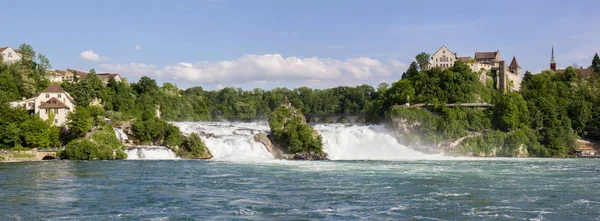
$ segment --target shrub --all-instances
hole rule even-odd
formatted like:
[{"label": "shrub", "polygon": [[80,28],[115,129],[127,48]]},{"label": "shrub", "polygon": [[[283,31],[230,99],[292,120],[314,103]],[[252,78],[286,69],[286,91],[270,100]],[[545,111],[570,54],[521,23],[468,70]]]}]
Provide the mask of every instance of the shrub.
[{"label": "shrub", "polygon": [[200,136],[196,133],[191,133],[185,140],[182,145],[177,154],[182,157],[193,158],[200,158],[206,155],[206,147]]},{"label": "shrub", "polygon": [[269,118],[269,124],[272,132],[277,140],[283,141],[287,146],[288,151],[295,153],[311,153],[322,154],[322,137],[316,133],[314,129],[305,123],[305,117],[298,111],[294,114],[294,110],[282,106],[276,109]]}]

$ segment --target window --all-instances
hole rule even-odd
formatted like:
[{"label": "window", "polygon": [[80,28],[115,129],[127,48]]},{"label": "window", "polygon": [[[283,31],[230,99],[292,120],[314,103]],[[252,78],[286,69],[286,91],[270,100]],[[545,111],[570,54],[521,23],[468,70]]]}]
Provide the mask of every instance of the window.
[{"label": "window", "polygon": [[56,124],[58,124],[58,119],[55,119],[54,122]]},{"label": "window", "polygon": [[29,107],[30,107],[34,106],[34,102],[30,102],[32,103],[29,103]]},{"label": "window", "polygon": [[50,95],[48,94],[47,93],[45,97],[48,98],[49,98]]},{"label": "window", "polygon": [[49,112],[49,109],[45,109],[46,114],[50,113]]},{"label": "window", "polygon": [[10,58],[12,58],[12,52],[8,52],[8,53],[7,57]]},{"label": "window", "polygon": [[445,54],[445,50],[443,50],[443,54]]},{"label": "window", "polygon": [[61,98],[61,94],[58,94],[58,98]]},{"label": "window", "polygon": [[61,109],[56,109],[55,112],[57,116],[59,114],[59,110]]}]

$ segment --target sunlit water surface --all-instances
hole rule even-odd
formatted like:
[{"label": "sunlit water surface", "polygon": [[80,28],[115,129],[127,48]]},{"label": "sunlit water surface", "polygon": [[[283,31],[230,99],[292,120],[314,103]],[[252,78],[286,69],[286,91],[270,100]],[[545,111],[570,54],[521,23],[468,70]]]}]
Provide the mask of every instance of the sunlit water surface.
[{"label": "sunlit water surface", "polygon": [[600,159],[453,159],[441,160],[349,161],[302,162],[269,160],[260,162],[238,162],[183,160],[159,161],[56,161],[13,163],[0,163],[0,220],[233,220],[289,220],[296,219],[323,220],[392,220],[407,219],[430,220],[478,219],[523,220],[579,220],[600,219]]}]

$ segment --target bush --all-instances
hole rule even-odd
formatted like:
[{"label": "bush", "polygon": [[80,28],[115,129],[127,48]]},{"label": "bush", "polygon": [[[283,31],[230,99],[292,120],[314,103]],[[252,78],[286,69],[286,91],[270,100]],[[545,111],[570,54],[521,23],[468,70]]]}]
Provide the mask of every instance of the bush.
[{"label": "bush", "polygon": [[180,157],[191,158],[201,158],[205,157],[206,153],[206,148],[205,144],[197,133],[191,133],[185,140],[182,145],[182,146],[177,153]]},{"label": "bush", "polygon": [[298,111],[282,106],[276,109],[269,118],[269,124],[271,131],[277,140],[283,141],[287,146],[288,151],[295,153],[308,153],[323,154],[322,145],[322,137],[316,133],[314,129],[305,123],[305,117]]},{"label": "bush", "polygon": [[65,150],[61,157],[62,158],[73,160],[113,160],[113,149],[105,145],[99,145],[91,141],[87,140],[74,140],[65,146]]}]

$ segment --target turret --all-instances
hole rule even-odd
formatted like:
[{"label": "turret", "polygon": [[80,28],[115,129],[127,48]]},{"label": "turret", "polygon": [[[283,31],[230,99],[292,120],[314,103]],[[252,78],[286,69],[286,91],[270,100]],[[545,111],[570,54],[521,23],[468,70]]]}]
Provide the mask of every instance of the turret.
[{"label": "turret", "polygon": [[508,68],[510,72],[513,72],[511,73],[516,74],[520,76],[521,68],[518,63],[515,56],[513,56],[513,58]]}]

